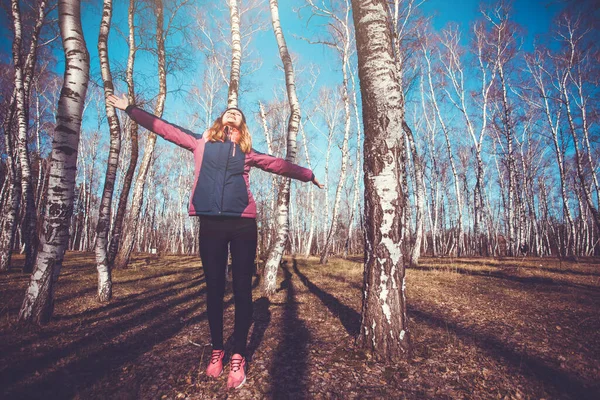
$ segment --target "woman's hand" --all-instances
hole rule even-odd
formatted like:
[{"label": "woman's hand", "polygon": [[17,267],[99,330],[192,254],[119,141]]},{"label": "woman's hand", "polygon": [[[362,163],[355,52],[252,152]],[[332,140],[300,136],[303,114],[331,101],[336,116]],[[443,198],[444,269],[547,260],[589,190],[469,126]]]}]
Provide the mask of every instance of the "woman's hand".
[{"label": "woman's hand", "polygon": [[321,189],[325,186],[324,185],[318,182],[319,181],[315,178],[317,177],[313,177],[312,182],[314,184],[317,186]]},{"label": "woman's hand", "polygon": [[113,94],[112,94],[108,96],[107,101],[110,106],[117,108],[121,110],[125,110],[129,104],[129,102],[125,94],[123,94],[121,98],[118,97]]}]

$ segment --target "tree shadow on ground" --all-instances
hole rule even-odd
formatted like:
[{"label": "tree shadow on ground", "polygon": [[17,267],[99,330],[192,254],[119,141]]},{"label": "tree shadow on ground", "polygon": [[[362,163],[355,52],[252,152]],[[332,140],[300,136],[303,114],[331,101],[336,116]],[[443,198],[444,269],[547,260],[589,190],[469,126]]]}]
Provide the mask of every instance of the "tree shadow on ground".
[{"label": "tree shadow on ground", "polygon": [[[15,360],[1,374],[0,383],[7,398],[35,398],[41,393],[52,393],[53,398],[73,398],[127,364],[131,363],[158,344],[175,336],[186,326],[196,324],[206,319],[206,312],[199,312],[203,308],[205,286],[185,278],[190,274],[182,274],[177,281],[159,285],[154,289],[116,300],[98,309],[81,313],[77,317],[80,321],[69,326],[57,326],[52,334],[66,334],[65,345],[51,348],[42,345]],[[139,397],[138,393],[130,392],[140,385],[130,382],[126,382],[130,387],[123,387],[129,398]],[[39,339],[41,343],[46,337],[46,330],[42,330],[30,340]],[[233,305],[233,298],[225,302],[225,308]],[[70,329],[74,331],[75,340],[69,340]]]},{"label": "tree shadow on ground", "polygon": [[308,347],[310,340],[310,333],[305,323],[299,317],[294,284],[288,267],[284,265],[281,269],[285,277],[280,286],[286,290],[286,299],[283,305],[282,325],[283,331],[279,333],[283,338],[276,349],[270,373],[272,378],[271,393],[273,399],[306,398],[308,358]]},{"label": "tree shadow on ground", "polygon": [[323,304],[327,307],[332,314],[338,316],[347,333],[352,336],[357,336],[360,328],[360,314],[350,307],[342,303],[335,297],[323,290],[313,283],[303,274],[299,271],[296,259],[293,259],[293,269],[295,273],[309,290],[312,293],[320,299]]},{"label": "tree shadow on ground", "polygon": [[[480,271],[462,267],[451,266],[451,271],[462,275],[466,275],[486,277],[511,281],[527,286],[539,285],[543,285],[561,287],[570,287],[581,290],[582,289],[597,293],[600,293],[600,287],[594,285],[590,285],[567,282],[550,278],[538,276],[517,276],[513,275],[508,271],[502,269],[498,269],[490,271]],[[432,266],[421,265],[411,267],[412,270],[431,271],[436,271],[448,269],[449,266],[440,265]]]},{"label": "tree shadow on ground", "polygon": [[472,342],[481,349],[500,361],[504,361],[512,367],[512,371],[524,376],[528,379],[540,381],[543,387],[548,387],[553,389],[558,393],[560,398],[593,399],[600,398],[599,388],[588,387],[575,376],[550,365],[544,360],[513,348],[509,348],[507,344],[492,336],[474,332],[470,329],[461,326],[438,315],[433,314],[423,310],[413,304],[408,303],[408,314],[415,319],[417,324],[423,323],[441,329],[453,332],[458,338],[467,342]]},{"label": "tree shadow on ground", "polygon": [[[569,268],[564,268],[558,265],[555,268],[523,263],[524,261],[530,263],[555,263],[560,264],[562,260],[555,258],[530,258],[529,257],[516,259],[501,259],[495,258],[493,259],[487,258],[479,260],[475,259],[465,259],[459,258],[451,259],[449,258],[437,259],[429,264],[434,266],[448,266],[449,264],[456,263],[478,266],[500,268],[504,269],[509,268],[520,268],[559,274],[568,275],[595,276],[600,276],[600,273],[592,271],[582,271]],[[596,258],[583,260],[581,264],[595,265],[600,264],[600,260]],[[520,264],[511,263],[508,261],[520,261]],[[501,262],[501,264],[495,264],[489,260]],[[423,260],[425,265],[430,263],[426,260]]]}]

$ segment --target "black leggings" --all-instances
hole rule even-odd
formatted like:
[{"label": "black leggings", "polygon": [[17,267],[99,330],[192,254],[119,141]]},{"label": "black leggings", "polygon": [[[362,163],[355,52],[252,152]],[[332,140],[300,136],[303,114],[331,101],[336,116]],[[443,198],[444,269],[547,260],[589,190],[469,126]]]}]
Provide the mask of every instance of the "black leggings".
[{"label": "black leggings", "polygon": [[245,357],[247,337],[252,320],[253,307],[251,282],[254,269],[254,262],[257,244],[257,227],[255,219],[247,218],[203,217],[200,220],[200,254],[205,276],[207,288],[207,311],[213,349],[223,350],[223,302],[225,287],[225,270],[228,259],[228,244],[230,248],[232,261],[233,289],[235,308],[234,341],[233,354],[238,353]]}]

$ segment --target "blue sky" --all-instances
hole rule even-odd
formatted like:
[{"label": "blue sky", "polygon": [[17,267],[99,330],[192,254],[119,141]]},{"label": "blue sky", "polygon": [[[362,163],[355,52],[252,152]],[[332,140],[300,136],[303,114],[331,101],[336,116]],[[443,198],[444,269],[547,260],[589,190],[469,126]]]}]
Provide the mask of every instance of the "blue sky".
[{"label": "blue sky", "polygon": [[[297,36],[310,36],[322,29],[318,19],[312,19],[309,24],[306,17],[307,9],[303,13],[304,18],[300,18],[295,10],[305,3],[301,0],[282,0],[279,5],[281,22],[290,52],[299,57],[296,69],[305,67],[310,63],[318,64],[320,70],[319,85],[333,87],[342,80],[335,54],[330,50],[322,46],[309,44]],[[261,17],[267,23],[266,30],[257,34],[253,40],[262,60],[262,67],[250,77],[242,77],[242,84],[251,82],[252,90],[243,94],[240,100],[240,105],[245,111],[254,130],[259,126],[254,120],[253,115],[258,109],[257,100],[270,100],[275,87],[283,87],[284,74],[276,67],[281,64],[270,20],[270,14],[266,11]],[[465,44],[469,37],[469,27],[473,20],[479,17],[480,2],[475,0],[446,1],[442,0],[430,0],[421,5],[422,14],[432,18],[432,25],[436,30],[440,30],[449,23],[459,23]],[[548,31],[552,17],[557,11],[560,5],[552,1],[533,0],[529,1],[515,1],[513,17],[525,30],[524,50],[530,50],[536,35],[542,34]],[[199,76],[198,70],[203,61],[199,55],[185,72],[169,75],[168,86],[170,91],[182,89],[179,93],[169,92],[164,117],[175,121],[181,110],[190,111],[190,106],[185,100],[184,91],[189,89],[189,84],[192,79]],[[82,17],[85,37],[91,57],[91,71],[97,81],[99,78],[99,64],[97,54],[97,39],[101,7],[101,1],[93,2],[82,3]],[[111,62],[114,71],[117,64],[124,65],[127,55],[126,41],[116,29],[112,29],[109,44]],[[155,81],[156,62],[154,57],[141,51],[136,58],[136,76],[147,74],[150,81]],[[125,33],[127,28],[127,1],[114,1],[113,27],[118,27]],[[0,35],[3,39],[0,46],[4,60],[10,60],[10,48],[12,36],[7,28],[8,20],[2,14]],[[97,123],[94,115],[88,115],[83,126],[95,127]],[[57,54],[58,61],[57,72],[62,75],[64,66],[63,54]],[[155,94],[156,89],[148,88],[146,94]]]},{"label": "blue sky", "polygon": [[[320,66],[321,78],[324,82],[340,81],[337,64],[331,60],[333,54],[326,49],[307,43],[294,35],[307,36],[319,29],[318,21],[314,20],[308,26],[306,18],[300,19],[294,10],[304,3],[299,0],[282,0],[280,4],[280,16],[290,51],[301,56],[301,63],[315,62]],[[458,23],[463,31],[463,38],[467,38],[467,31],[471,22],[479,16],[480,2],[475,0],[457,0],[453,1],[435,0],[428,0],[421,7],[423,14],[432,17],[434,29],[439,30],[451,22]],[[514,20],[526,29],[527,34],[524,45],[524,50],[530,50],[535,36],[548,31],[551,19],[560,6],[555,1],[531,0],[514,2]],[[258,86],[258,93],[271,93],[270,86],[284,77],[276,69],[276,65],[280,64],[276,43],[269,23],[267,31],[259,33],[254,42],[260,43],[260,54],[263,59],[263,67],[252,79],[254,84]],[[101,2],[83,2],[82,7],[82,16],[85,36],[92,59],[92,71],[98,71],[98,63],[96,46]],[[113,63],[124,62],[126,55],[125,41],[113,29],[111,33],[110,52]],[[5,60],[10,59],[10,48],[12,37],[7,25],[11,23],[3,13],[0,22],[1,51]],[[126,29],[126,1],[114,1],[113,25]],[[144,64],[153,62],[141,55],[136,68],[144,69]],[[60,61],[58,68],[61,74],[64,64]],[[266,13],[262,16],[269,22],[270,16]],[[261,96],[253,95],[253,99]],[[255,103],[255,99],[250,102]]]}]

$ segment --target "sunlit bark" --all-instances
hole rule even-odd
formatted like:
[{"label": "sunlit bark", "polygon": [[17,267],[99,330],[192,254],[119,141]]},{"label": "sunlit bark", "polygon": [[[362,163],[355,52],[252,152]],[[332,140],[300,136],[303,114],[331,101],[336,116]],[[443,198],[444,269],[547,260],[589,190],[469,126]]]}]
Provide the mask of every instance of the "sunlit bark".
[{"label": "sunlit bark", "polygon": [[115,109],[106,102],[109,95],[114,94],[114,89],[108,54],[108,42],[112,13],[112,0],[104,0],[103,10],[98,41],[98,48],[102,78],[104,83],[105,106],[110,135],[110,147],[104,184],[96,230],[95,252],[98,275],[98,299],[102,302],[108,301],[112,296],[112,286],[111,271],[107,249],[111,215],[112,199],[116,177],[121,143],[121,133],[120,126]]},{"label": "sunlit bark", "polygon": [[[294,70],[291,57],[288,50],[280,23],[279,17],[278,4],[278,0],[269,0],[273,28],[279,50],[280,57],[284,67],[286,86],[291,113],[288,123],[287,132],[287,143],[286,160],[290,162],[295,162],[296,156],[296,140],[301,117],[300,106],[296,93]],[[289,210],[290,188],[290,178],[284,178],[278,192],[276,226],[276,235],[264,268],[263,282],[262,287],[263,294],[269,296],[275,293],[277,272],[283,253],[288,236],[289,228]]]},{"label": "sunlit bark", "polygon": [[73,202],[77,157],[77,146],[79,138],[84,102],[89,76],[89,56],[82,33],[80,13],[80,2],[76,0],[59,0],[59,23],[66,61],[65,72],[57,116],[57,126],[54,133],[48,192],[48,198],[41,238],[41,248],[37,255],[35,267],[19,315],[19,320],[34,322],[41,324],[48,322],[53,312],[55,285],[59,275],[69,236],[68,226],[73,207]]},{"label": "sunlit bark", "polygon": [[365,130],[364,172],[365,180],[365,263],[362,316],[358,342],[373,352],[379,360],[398,361],[406,354],[409,344],[405,296],[404,256],[402,248],[402,211],[405,195],[401,190],[403,168],[404,142],[402,124],[404,117],[404,110],[402,106],[402,94],[396,78],[397,71],[394,60],[389,16],[386,2],[380,0],[366,1],[352,0],[357,45],[358,63],[363,106],[363,119]]}]

